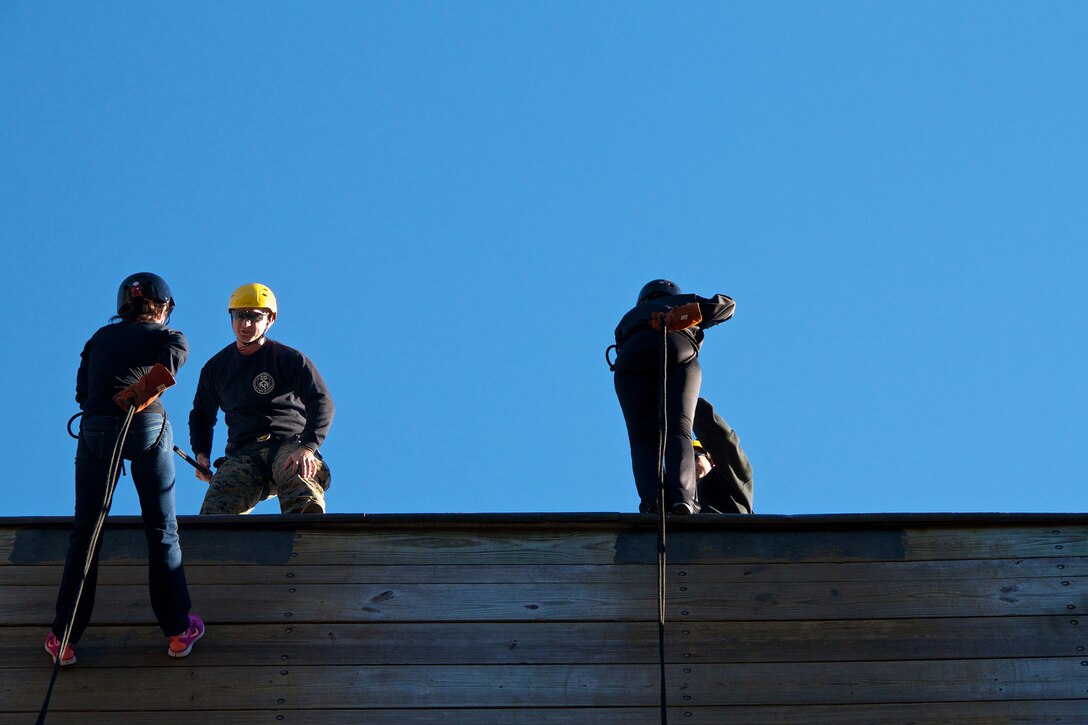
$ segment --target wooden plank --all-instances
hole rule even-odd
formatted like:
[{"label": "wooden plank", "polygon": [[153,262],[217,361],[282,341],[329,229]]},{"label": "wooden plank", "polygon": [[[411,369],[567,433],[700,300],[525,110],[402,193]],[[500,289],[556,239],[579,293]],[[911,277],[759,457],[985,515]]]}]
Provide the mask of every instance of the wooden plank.
[{"label": "wooden plank", "polygon": [[[189,584],[238,586],[254,584],[361,584],[393,581],[405,583],[520,584],[562,582],[611,584],[640,581],[657,590],[657,565],[541,565],[383,566],[379,565],[325,566],[286,565],[280,566],[193,565],[186,563],[186,574]],[[0,566],[0,587],[39,586],[58,586],[64,567],[55,565]],[[147,583],[147,567],[104,564],[99,567],[99,585],[138,585]]]},{"label": "wooden plank", "polygon": [[[52,696],[51,710],[58,712],[109,709],[162,710],[276,709],[438,707],[538,707],[653,706],[658,699],[656,666],[598,666],[576,667],[561,666],[359,667],[196,667],[180,659],[176,667],[136,669],[70,667],[63,671]],[[38,670],[0,670],[0,700],[11,711],[37,709],[50,671],[47,659]]]},{"label": "wooden plank", "polygon": [[[335,710],[265,711],[195,711],[176,713],[163,713],[155,711],[132,712],[114,711],[92,713],[95,722],[117,725],[193,725],[197,723],[213,723],[217,725],[268,725],[272,723],[292,723],[306,725],[321,723],[356,725],[360,723],[399,725],[446,723],[450,725],[480,725],[484,723],[500,723],[514,725],[628,725],[660,722],[659,710],[650,708],[520,708],[456,709]],[[87,715],[83,713],[51,713],[48,718],[49,725],[88,725]],[[0,725],[26,725],[32,722],[37,712],[6,716],[0,713]],[[677,722],[685,714],[677,709]],[[722,720],[705,720],[718,723]]]},{"label": "wooden plank", "polygon": [[[409,583],[490,583],[615,582],[636,579],[648,581],[656,588],[656,564],[558,565],[424,565],[414,566],[371,564],[337,565],[305,564],[297,562],[278,566],[186,563],[187,579],[194,584],[269,584],[280,582],[319,584],[368,583],[394,581]],[[1063,558],[825,563],[786,563],[669,565],[666,578],[679,585],[696,581],[702,583],[807,582],[870,582],[876,580],[989,579],[1065,577],[1088,577],[1088,557]],[[0,567],[0,586],[58,585],[64,567],[54,564]],[[147,581],[146,567],[105,563],[100,566],[99,583],[106,585],[141,584]]]},{"label": "wooden plank", "polygon": [[[542,517],[536,526],[528,522],[518,526],[466,526],[451,519],[446,529],[436,523],[423,529],[402,526],[318,529],[300,523],[297,528],[257,528],[227,519],[212,526],[182,526],[182,548],[191,563],[285,564],[295,560],[331,565],[378,562],[406,565],[465,563],[490,564],[574,564],[653,563],[655,559],[655,534],[652,528],[640,529],[613,522],[590,528],[562,529]],[[669,538],[669,560],[675,564],[870,561],[1088,557],[1088,526],[992,526],[848,526],[732,526],[725,520],[714,526],[679,526]],[[55,526],[41,529],[27,527],[0,529],[0,564],[62,564],[68,531]],[[102,560],[142,565],[145,558],[141,532],[130,525],[108,525]]]},{"label": "wooden plank", "polygon": [[[718,528],[697,527],[675,531],[668,537],[668,560],[675,565],[790,562],[943,561],[962,559],[1066,558],[1088,556],[1088,527],[1007,526],[1001,527],[924,527],[908,526],[901,529],[887,527],[859,528],[747,527],[731,529],[724,527]],[[645,532],[620,532],[617,536],[617,561],[637,563],[645,559]]]},{"label": "wooden plank", "polygon": [[669,689],[671,703],[676,697],[693,706],[790,704],[809,705],[851,703],[947,702],[1017,700],[1084,699],[1088,688],[1088,668],[1083,657],[1060,658],[836,663],[712,664],[670,668]]},{"label": "wooden plank", "polygon": [[[281,581],[295,583],[368,583],[389,581],[435,583],[615,582],[636,579],[650,581],[656,586],[656,564],[599,565],[423,565],[415,566],[367,564],[341,565],[308,565],[298,562],[280,566],[196,564],[186,562],[187,578],[193,584],[266,584]],[[1088,557],[1061,558],[842,563],[786,563],[669,565],[666,579],[677,584],[703,583],[806,582],[870,582],[875,580],[992,579],[1068,578],[1088,576]],[[54,585],[60,582],[62,567],[57,565],[0,566],[0,586]],[[146,567],[102,563],[99,578],[101,584],[138,584],[146,582]]]},{"label": "wooden plank", "polygon": [[[601,586],[556,583],[483,585],[465,584],[415,585],[382,584],[364,585],[249,585],[241,587],[195,585],[190,588],[194,610],[210,622],[250,622],[279,623],[301,621],[336,622],[401,621],[657,621],[657,591],[638,581]],[[103,624],[142,624],[153,623],[146,586],[111,586],[98,588],[93,621]],[[56,587],[0,588],[0,620],[12,626],[40,623],[52,612],[56,595]]]},{"label": "wooden plank", "polygon": [[[191,585],[195,610],[214,622],[352,621],[642,621],[656,618],[658,592],[642,577],[642,581],[613,582],[508,584],[399,584],[391,582],[370,584]],[[673,587],[667,594],[668,621],[798,620],[1077,614],[1088,589],[1088,576],[1063,579],[998,580],[942,579],[825,584],[821,582],[714,584],[703,586],[694,582]],[[145,586],[99,586],[95,618],[99,623],[116,624],[151,622]],[[12,626],[39,623],[55,602],[56,587],[48,586],[0,587],[0,620]]]},{"label": "wooden plank", "polygon": [[[134,710],[167,710],[396,708],[409,704],[415,708],[476,707],[653,707],[658,701],[658,671],[653,665],[394,666],[318,667],[197,667],[180,660],[176,667],[136,669],[70,667],[64,671],[53,694],[52,709],[59,712],[116,709],[121,705]],[[901,662],[714,665],[668,666],[669,704],[684,707],[759,705],[796,706],[922,702],[1085,700],[1088,671],[1081,658],[1048,658],[1027,660],[985,660]],[[45,661],[38,670],[0,670],[0,700],[10,712],[37,709],[49,667]]]},{"label": "wooden plank", "polygon": [[[510,664],[650,664],[658,662],[657,622],[547,623],[295,623],[284,625],[221,624],[209,623],[209,635],[198,644],[200,666],[276,665],[284,662],[299,665]],[[1083,656],[1088,649],[1088,631],[1069,617],[1006,617],[1000,618],[820,621],[816,622],[717,622],[669,623],[666,634],[666,656],[669,663],[852,662],[886,660],[989,659]],[[174,666],[163,654],[163,638],[156,626],[91,626],[78,646],[79,663],[86,666],[137,667]],[[0,627],[0,662],[7,668],[38,667],[46,657],[40,646],[47,626]]]},{"label": "wooden plank", "polygon": [[0,526],[0,568],[11,561],[11,556],[14,549],[16,534],[16,529],[7,527]]},{"label": "wooden plank", "polygon": [[[508,723],[512,725],[652,725],[661,721],[658,708],[596,708],[388,709],[208,711],[100,711],[93,713],[94,721],[122,725],[193,725],[194,721],[221,725],[265,725],[269,723],[343,725],[409,725],[440,722],[446,725],[479,725],[483,723]],[[715,725],[730,723],[749,725],[944,725],[1036,725],[1042,723],[1079,723],[1084,719],[1085,702],[1081,700],[1050,700],[1033,702],[991,702],[875,705],[719,707],[715,708],[671,707],[668,714],[670,722]],[[49,725],[88,725],[88,716],[84,713],[51,712],[48,718]],[[0,725],[27,725],[35,713],[0,714]]]},{"label": "wooden plank", "polygon": [[[367,530],[397,528],[420,531],[456,528],[528,528],[545,526],[570,530],[603,529],[654,530],[658,519],[652,514],[605,512],[508,512],[501,513],[381,514],[327,514],[317,519],[308,515],[256,514],[243,517],[182,515],[178,517],[182,526],[188,528],[220,529],[226,526],[253,530],[313,528],[348,530]],[[1056,527],[1088,526],[1088,513],[916,513],[882,513],[872,514],[802,514],[796,515],[766,514],[721,516],[709,515],[670,519],[674,529],[700,530],[733,529],[842,529],[901,528],[913,526],[971,528],[988,527],[1038,526]],[[0,526],[7,528],[70,528],[71,516],[53,516],[21,517],[0,517]],[[140,528],[139,516],[110,516],[110,526]]]},{"label": "wooden plank", "polygon": [[[192,563],[247,565],[269,565],[289,563],[296,534],[291,529],[277,528],[267,530],[237,525],[226,525],[219,529],[202,527],[191,529],[181,528],[180,538],[185,560]],[[0,564],[18,565],[63,565],[68,547],[69,529],[54,526],[46,528],[25,527],[12,530],[14,535],[6,556],[0,559]],[[118,525],[110,519],[103,534],[100,562],[118,565],[147,566],[147,544],[141,527],[129,525]]]},{"label": "wooden plank", "polygon": [[[215,642],[207,639],[201,646],[219,664],[254,662],[261,652],[309,664],[346,664],[343,658],[366,663],[460,663],[471,653],[472,662],[655,662],[657,637],[645,625],[604,623],[597,625],[504,624],[500,625],[376,625],[214,626]],[[1067,619],[1054,617],[968,620],[907,620],[902,622],[720,623],[669,626],[670,661],[740,662],[761,661],[861,660],[900,656],[904,658],[1037,656],[1076,654],[1084,640]],[[85,640],[102,662],[116,665],[140,662],[145,666],[156,664],[161,646],[155,629],[145,627],[142,642],[124,628],[92,627]],[[9,643],[13,653],[0,660],[32,664],[41,656],[36,645],[42,630],[33,628],[19,645],[14,633],[7,640],[0,629],[0,645]]]},{"label": "wooden plank", "polygon": [[[615,564],[616,533],[610,532],[498,530],[476,531],[455,530],[418,532],[384,531],[375,532],[299,531],[291,561],[297,565],[315,564],[332,565],[374,564],[418,566],[462,564],[484,565],[593,564]],[[654,533],[648,532],[639,535],[648,540],[652,554]],[[633,561],[629,563],[652,563],[655,558],[645,557],[643,561]]]},{"label": "wooden plank", "polygon": [[746,662],[858,662],[882,660],[914,660],[1084,656],[1088,649],[1088,623],[1066,616],[1036,617],[932,618],[887,620],[698,622],[671,623],[667,626],[666,651],[669,662],[741,663]]},{"label": "wooden plank", "polygon": [[1088,557],[1066,557],[1062,558],[1036,558],[868,562],[751,563],[747,564],[672,564],[667,567],[667,577],[670,582],[681,584],[692,581],[728,583],[777,582],[869,582],[874,580],[991,579],[1088,576]]},{"label": "wooden plank", "polygon": [[[849,530],[820,527],[808,529],[771,527],[766,529],[722,526],[713,528],[698,526],[688,529],[681,524],[679,528],[672,530],[667,539],[667,559],[677,565],[771,562],[833,562],[896,561],[905,559],[904,533],[901,529],[889,527],[853,528]],[[617,561],[636,562],[655,554],[653,549],[646,551],[646,532],[622,532],[617,535]]]},{"label": "wooden plank", "polygon": [[672,621],[702,620],[835,619],[866,618],[988,616],[1073,614],[1081,611],[1088,589],[1088,577],[987,580],[944,578],[909,580],[898,579],[864,582],[714,583],[702,585],[694,581],[673,584],[667,595],[667,618]]},{"label": "wooden plank", "polygon": [[1043,526],[1020,526],[1016,527],[949,528],[943,527],[908,527],[905,531],[908,558],[919,560],[935,560],[1030,557],[1079,557],[1088,555],[1088,527],[1080,526],[1047,527]]},{"label": "wooden plank", "polygon": [[[594,529],[572,531],[546,527],[513,529],[505,528],[473,530],[458,527],[421,531],[399,529],[355,531],[350,529],[254,530],[226,525],[222,529],[208,528],[180,529],[181,546],[187,564],[234,564],[257,565],[292,564],[345,565],[381,563],[391,565],[444,565],[454,563],[491,564],[615,564],[616,531]],[[68,531],[56,528],[45,529],[19,528],[0,564],[31,565],[63,564],[67,549]],[[115,564],[146,565],[146,543],[141,529],[108,526],[103,536],[102,561]],[[636,563],[654,563],[654,532],[648,531],[635,536],[649,547]]]},{"label": "wooden plank", "polygon": [[[657,622],[627,623],[604,622],[600,623],[565,623],[341,624],[244,625],[208,624],[208,634],[198,645],[199,658],[192,657],[194,665],[279,665],[286,661],[294,665],[465,664],[654,663],[658,661]],[[77,647],[79,664],[94,667],[174,667],[174,662],[164,655],[164,639],[157,627],[91,626]],[[0,662],[7,668],[38,667],[49,659],[41,648],[47,627],[1,627],[0,632]]]},{"label": "wooden plank", "polygon": [[[1042,723],[1076,723],[1084,717],[1086,703],[1081,700],[1049,700],[1030,702],[962,702],[822,705],[788,706],[751,706],[704,708],[669,708],[669,722],[719,725],[723,723],[751,725],[902,725],[1035,725]],[[660,721],[656,713],[646,712],[646,719],[637,722],[654,723]],[[385,725],[385,721],[367,719],[371,725]],[[339,721],[332,721],[331,725],[338,725]]]}]

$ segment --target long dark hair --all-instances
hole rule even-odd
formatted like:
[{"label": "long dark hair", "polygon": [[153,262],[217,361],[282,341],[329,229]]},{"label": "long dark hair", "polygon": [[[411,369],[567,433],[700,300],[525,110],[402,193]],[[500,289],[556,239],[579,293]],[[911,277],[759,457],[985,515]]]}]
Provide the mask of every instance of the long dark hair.
[{"label": "long dark hair", "polygon": [[157,321],[162,312],[166,310],[166,317],[164,322],[168,322],[173,306],[170,301],[161,302],[145,297],[140,297],[132,300],[121,307],[116,315],[111,318],[111,322],[123,321],[130,322],[152,322]]}]

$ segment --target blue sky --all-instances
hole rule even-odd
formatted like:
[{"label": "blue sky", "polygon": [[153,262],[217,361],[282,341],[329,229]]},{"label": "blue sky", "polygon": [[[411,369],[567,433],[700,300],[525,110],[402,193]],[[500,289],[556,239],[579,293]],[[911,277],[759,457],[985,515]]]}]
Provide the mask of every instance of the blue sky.
[{"label": "blue sky", "polygon": [[[187,417],[201,364],[232,340],[225,305],[235,286],[257,280],[275,290],[282,310],[271,336],[310,355],[330,384],[338,414],[323,450],[334,472],[328,510],[337,513],[636,511],[624,426],[603,355],[615,325],[648,279],[670,277],[686,291],[735,297],[736,318],[706,333],[703,392],[738,431],[754,465],[757,513],[1084,511],[1086,245],[1088,173],[1088,6],[1074,2],[396,3],[332,2],[7,2],[0,4],[0,226],[7,271],[0,293],[0,373],[8,406],[0,430],[16,463],[0,481],[0,515],[70,515],[74,442],[66,433],[81,345],[110,315],[120,279],[147,268],[167,278],[179,304],[172,323],[188,335],[193,355],[165,400],[181,447],[188,449]],[[204,487],[178,459],[178,513],[196,514]],[[129,479],[121,480],[115,513],[139,511]]]}]

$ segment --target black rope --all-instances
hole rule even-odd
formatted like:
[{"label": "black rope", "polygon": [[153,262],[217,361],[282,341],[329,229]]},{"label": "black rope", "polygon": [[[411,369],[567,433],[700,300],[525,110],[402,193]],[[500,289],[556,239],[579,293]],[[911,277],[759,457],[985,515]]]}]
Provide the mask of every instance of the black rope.
[{"label": "black rope", "polygon": [[[113,497],[120,475],[124,445],[136,409],[133,405],[129,410],[120,431],[112,453],[108,471],[104,499],[91,539],[85,559],[84,567],[79,586],[60,643],[58,655],[55,661],[49,685],[37,721],[37,725],[43,725],[64,654],[69,645],[72,630],[86,579],[92,566],[103,527],[111,506]],[[69,432],[71,423],[78,415],[69,420]]]},{"label": "black rope", "polygon": [[664,461],[667,435],[666,398],[667,365],[668,355],[667,328],[662,319],[661,326],[662,333],[661,368],[658,405],[659,427],[658,472],[659,480],[658,505],[659,518],[658,537],[658,627],[660,678],[660,712],[662,725],[667,725],[667,699],[665,650],[666,538],[666,489]]}]

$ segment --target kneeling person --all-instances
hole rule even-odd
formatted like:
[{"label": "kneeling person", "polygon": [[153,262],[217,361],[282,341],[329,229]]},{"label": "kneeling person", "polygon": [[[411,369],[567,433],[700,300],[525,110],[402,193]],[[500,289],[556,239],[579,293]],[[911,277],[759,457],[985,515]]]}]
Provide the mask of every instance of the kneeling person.
[{"label": "kneeling person", "polygon": [[330,470],[318,451],[326,436],[334,415],[334,404],[324,381],[313,363],[303,353],[266,337],[277,316],[277,302],[270,288],[260,284],[246,284],[234,291],[228,305],[235,341],[211,358],[202,368],[189,422],[191,446],[197,461],[209,470],[214,428],[219,408],[223,410],[228,432],[224,458],[217,460],[214,476],[198,471],[196,477],[210,483],[200,514],[247,514],[261,501],[277,495],[282,513],[325,513],[324,495],[331,482]]},{"label": "kneeling person", "polygon": [[705,398],[699,398],[696,406],[693,429],[698,439],[694,444],[695,462],[699,503],[704,513],[732,513],[753,514],[753,474],[752,467],[736,433]]}]

